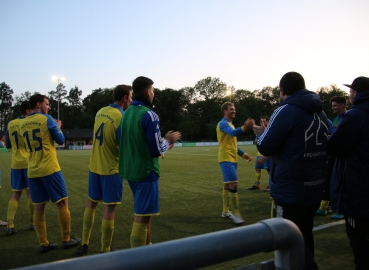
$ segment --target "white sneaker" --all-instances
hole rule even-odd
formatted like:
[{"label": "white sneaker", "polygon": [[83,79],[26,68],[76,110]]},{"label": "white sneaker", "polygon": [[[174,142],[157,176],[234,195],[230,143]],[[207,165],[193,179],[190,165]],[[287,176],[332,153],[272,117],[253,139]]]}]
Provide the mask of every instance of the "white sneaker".
[{"label": "white sneaker", "polygon": [[230,218],[234,223],[240,225],[238,224],[243,224],[245,222],[242,218],[241,215],[232,215]]},{"label": "white sneaker", "polygon": [[229,211],[226,213],[222,212],[222,217],[225,218],[232,218],[233,217],[233,213],[230,211]]}]

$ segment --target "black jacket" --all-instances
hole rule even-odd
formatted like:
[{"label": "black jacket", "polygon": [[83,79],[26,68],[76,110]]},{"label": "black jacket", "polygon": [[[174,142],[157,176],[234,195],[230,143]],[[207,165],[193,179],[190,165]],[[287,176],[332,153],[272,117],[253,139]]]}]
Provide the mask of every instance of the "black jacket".
[{"label": "black jacket", "polygon": [[355,98],[354,102],[350,110],[345,113],[338,127],[329,139],[327,151],[329,155],[333,155],[337,157],[332,174],[331,183],[331,207],[339,213],[349,217],[369,219],[369,90],[358,94]]},{"label": "black jacket", "polygon": [[326,115],[322,110],[322,102],[317,94],[308,90],[302,89],[287,98],[274,112],[271,117],[267,128],[258,140],[257,147],[260,153],[265,156],[273,156],[273,162],[270,175],[270,195],[278,202],[301,206],[308,206],[316,204],[320,202],[324,185],[324,180],[326,157],[326,146],[329,132],[328,129],[328,121]]}]

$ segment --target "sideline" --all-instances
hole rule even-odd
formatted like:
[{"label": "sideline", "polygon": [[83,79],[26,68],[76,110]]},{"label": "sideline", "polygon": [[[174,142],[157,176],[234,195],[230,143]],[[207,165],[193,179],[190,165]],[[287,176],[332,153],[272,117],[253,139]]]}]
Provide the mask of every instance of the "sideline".
[{"label": "sideline", "polygon": [[313,232],[316,231],[324,229],[335,226],[343,224],[345,224],[345,220],[339,220],[341,221],[331,222],[333,223],[324,224],[314,227],[313,228]]}]

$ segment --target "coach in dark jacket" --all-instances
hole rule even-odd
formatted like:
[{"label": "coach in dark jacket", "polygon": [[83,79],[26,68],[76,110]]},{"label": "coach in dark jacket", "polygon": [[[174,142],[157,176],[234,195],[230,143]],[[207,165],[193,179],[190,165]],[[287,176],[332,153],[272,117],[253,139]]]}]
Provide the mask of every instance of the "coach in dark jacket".
[{"label": "coach in dark jacket", "polygon": [[337,129],[329,139],[327,148],[328,154],[337,156],[331,179],[332,186],[331,195],[337,211],[345,216],[346,224],[346,230],[355,257],[356,269],[369,269],[369,169],[369,78],[365,77],[359,77],[354,80],[352,84],[346,86],[350,87],[350,98],[352,105],[349,111],[344,114]]},{"label": "coach in dark jacket", "polygon": [[275,203],[276,217],[282,217],[293,221],[299,228],[304,238],[305,244],[305,269],[317,269],[317,265],[314,260],[314,241],[312,232],[314,215],[319,206],[324,186],[324,180],[326,157],[326,147],[328,136],[328,119],[322,109],[322,102],[316,93],[306,90],[304,79],[299,73],[289,72],[282,77],[279,85],[280,89],[281,103],[279,108],[275,110],[271,117],[268,125],[260,137],[257,144],[258,150],[263,156],[273,156],[273,163],[270,174],[270,193]]}]

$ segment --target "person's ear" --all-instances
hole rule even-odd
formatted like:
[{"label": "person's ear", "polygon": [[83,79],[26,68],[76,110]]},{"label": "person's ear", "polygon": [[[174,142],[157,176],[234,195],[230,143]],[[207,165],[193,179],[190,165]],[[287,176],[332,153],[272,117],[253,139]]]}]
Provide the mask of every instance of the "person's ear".
[{"label": "person's ear", "polygon": [[285,92],[283,88],[281,86],[280,88],[282,96],[285,96]]}]

